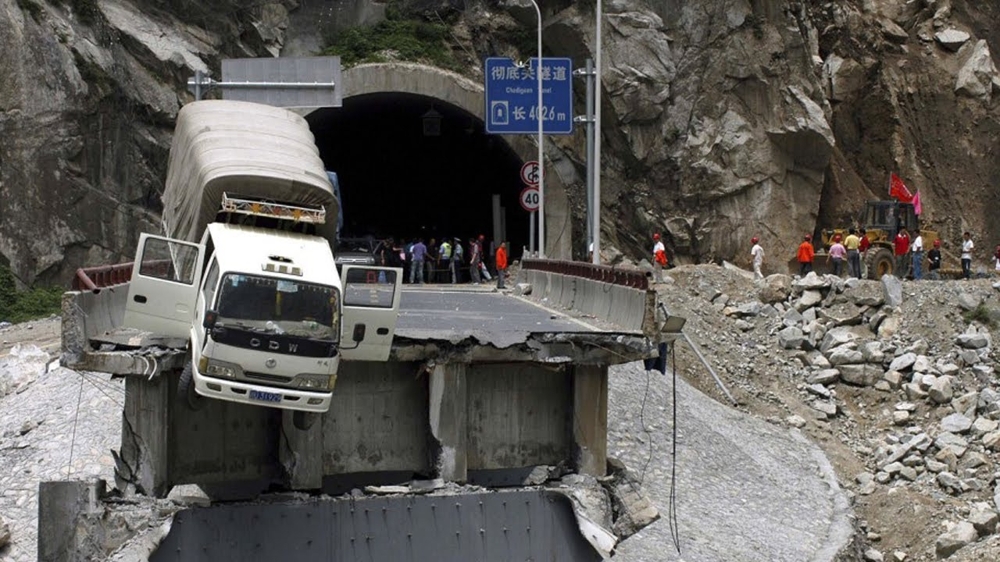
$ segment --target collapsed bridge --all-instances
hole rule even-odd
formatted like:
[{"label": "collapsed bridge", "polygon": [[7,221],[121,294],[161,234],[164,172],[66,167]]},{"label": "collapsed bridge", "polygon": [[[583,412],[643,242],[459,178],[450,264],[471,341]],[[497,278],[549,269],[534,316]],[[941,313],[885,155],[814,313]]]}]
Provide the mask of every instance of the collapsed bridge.
[{"label": "collapsed bridge", "polygon": [[[602,480],[625,518],[631,508],[653,510],[638,494],[628,500],[614,495],[618,475],[608,475],[607,440],[608,366],[656,356],[655,296],[641,273],[625,273],[606,267],[527,259],[520,274],[522,296],[474,286],[427,286],[404,290],[389,362],[342,362],[330,410],[305,430],[296,425],[293,412],[216,400],[189,401],[176,394],[178,373],[186,355],[184,344],[121,328],[127,284],[66,293],[63,310],[63,365],[74,369],[110,372],[125,378],[122,444],[116,456],[116,494],[106,494],[92,484],[43,483],[40,520],[55,520],[40,530],[39,547],[43,559],[76,560],[86,549],[79,544],[94,532],[88,513],[116,511],[115,497],[165,497],[177,485],[198,484],[220,506],[176,514],[154,543],[173,560],[207,559],[206,535],[190,532],[207,524],[236,545],[228,556],[259,557],[261,525],[222,525],[221,520],[311,520],[292,535],[264,526],[293,542],[322,534],[330,543],[300,560],[356,560],[378,553],[384,556],[436,552],[443,528],[454,534],[450,517],[427,510],[441,502],[441,489],[453,495],[458,509],[482,510],[482,533],[467,533],[442,560],[461,560],[476,552],[491,560],[537,557],[539,552],[558,552],[558,560],[598,559],[610,553],[617,539],[611,530],[611,509],[586,509],[575,497],[576,491],[556,493],[529,486],[569,475]],[[358,540],[334,520],[342,516],[357,530],[359,513],[329,497],[363,489],[399,493],[399,499],[359,496],[350,500],[368,502],[364,512],[381,513],[397,523],[367,530],[365,557],[355,548],[350,555],[342,547]],[[508,540],[486,546],[482,534],[530,533],[530,528],[503,523],[526,518],[545,522],[545,540]],[[437,523],[435,533],[390,515],[424,509]],[[260,502],[262,492],[307,493],[305,503]],[[485,513],[503,513],[513,493],[528,494],[515,500],[525,511],[494,518]],[[402,546],[376,540],[400,533],[413,533],[414,540]],[[257,507],[241,508],[226,502],[249,500]],[[475,495],[472,486],[505,493]],[[430,482],[428,489],[413,492],[418,482]]]}]

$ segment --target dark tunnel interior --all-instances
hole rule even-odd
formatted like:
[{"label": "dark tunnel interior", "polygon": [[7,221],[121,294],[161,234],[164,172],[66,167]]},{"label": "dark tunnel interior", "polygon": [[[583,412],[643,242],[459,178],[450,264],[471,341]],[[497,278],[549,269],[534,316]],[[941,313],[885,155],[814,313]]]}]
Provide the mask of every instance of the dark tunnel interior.
[{"label": "dark tunnel interior", "polygon": [[409,239],[421,236],[424,240],[460,237],[463,243],[469,238],[483,233],[488,241],[493,239],[492,195],[499,194],[506,235],[513,256],[518,258],[529,237],[528,213],[521,208],[518,197],[523,186],[519,177],[522,161],[502,137],[486,134],[481,120],[460,108],[430,97],[398,92],[365,95],[346,98],[342,107],[318,110],[307,117],[326,168],[338,174],[344,213],[342,237],[373,236],[380,238]]}]

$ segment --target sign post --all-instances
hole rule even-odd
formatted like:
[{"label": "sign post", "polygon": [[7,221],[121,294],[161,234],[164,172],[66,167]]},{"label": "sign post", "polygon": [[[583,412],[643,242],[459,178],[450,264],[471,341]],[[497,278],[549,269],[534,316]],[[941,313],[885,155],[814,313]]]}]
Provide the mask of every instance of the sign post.
[{"label": "sign post", "polygon": [[568,58],[533,58],[527,66],[502,57],[486,58],[485,79],[485,96],[486,132],[490,134],[538,134],[539,246],[539,256],[544,257],[545,250],[544,181],[544,134],[571,134],[573,130],[572,61]]},{"label": "sign post", "polygon": [[536,187],[528,185],[521,192],[519,198],[520,203],[523,209],[529,212],[529,241],[532,248],[535,246],[535,219],[539,207],[540,199],[539,191]]},{"label": "sign post", "polygon": [[529,248],[531,252],[535,252],[536,248],[535,243],[535,218],[541,202],[540,190],[538,188],[540,177],[540,169],[537,161],[528,161],[523,164],[520,173],[520,178],[526,187],[521,192],[519,197],[520,203],[523,209],[529,212]]}]

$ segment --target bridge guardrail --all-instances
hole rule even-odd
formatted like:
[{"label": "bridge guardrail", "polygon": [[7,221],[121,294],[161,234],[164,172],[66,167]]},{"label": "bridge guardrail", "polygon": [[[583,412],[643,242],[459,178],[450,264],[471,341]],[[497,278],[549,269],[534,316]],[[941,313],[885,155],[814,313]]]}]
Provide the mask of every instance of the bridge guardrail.
[{"label": "bridge guardrail", "polygon": [[540,259],[524,259],[521,263],[522,269],[543,271],[577,277],[644,290],[649,289],[649,281],[644,272],[640,271],[618,269],[614,267],[581,262]]},{"label": "bridge guardrail", "polygon": [[567,310],[572,310],[621,327],[631,331],[641,332],[649,336],[655,332],[655,313],[656,293],[649,289],[649,280],[643,272],[623,270],[610,267],[584,263],[553,260],[527,259],[521,262],[521,278],[533,286],[529,298],[550,303]]}]

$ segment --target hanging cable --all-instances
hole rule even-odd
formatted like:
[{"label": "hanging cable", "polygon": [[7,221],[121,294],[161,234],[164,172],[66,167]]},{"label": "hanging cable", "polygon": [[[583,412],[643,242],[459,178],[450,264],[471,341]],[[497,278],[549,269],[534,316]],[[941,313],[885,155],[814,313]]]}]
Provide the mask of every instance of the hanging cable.
[{"label": "hanging cable", "polygon": [[647,428],[644,419],[644,411],[650,387],[650,369],[645,369],[646,379],[645,391],[641,402],[640,415],[641,430],[645,433],[648,446],[648,453],[646,461],[642,469],[639,481],[640,487],[644,485],[644,478],[648,467],[652,459],[653,453],[652,434]]},{"label": "hanging cable", "polygon": [[681,554],[679,535],[679,525],[677,519],[676,484],[677,480],[676,476],[677,456],[677,438],[678,434],[677,425],[677,376],[675,343],[671,343],[669,348],[671,357],[672,385],[672,424],[671,479],[668,508],[668,518],[671,537],[678,554]]}]

